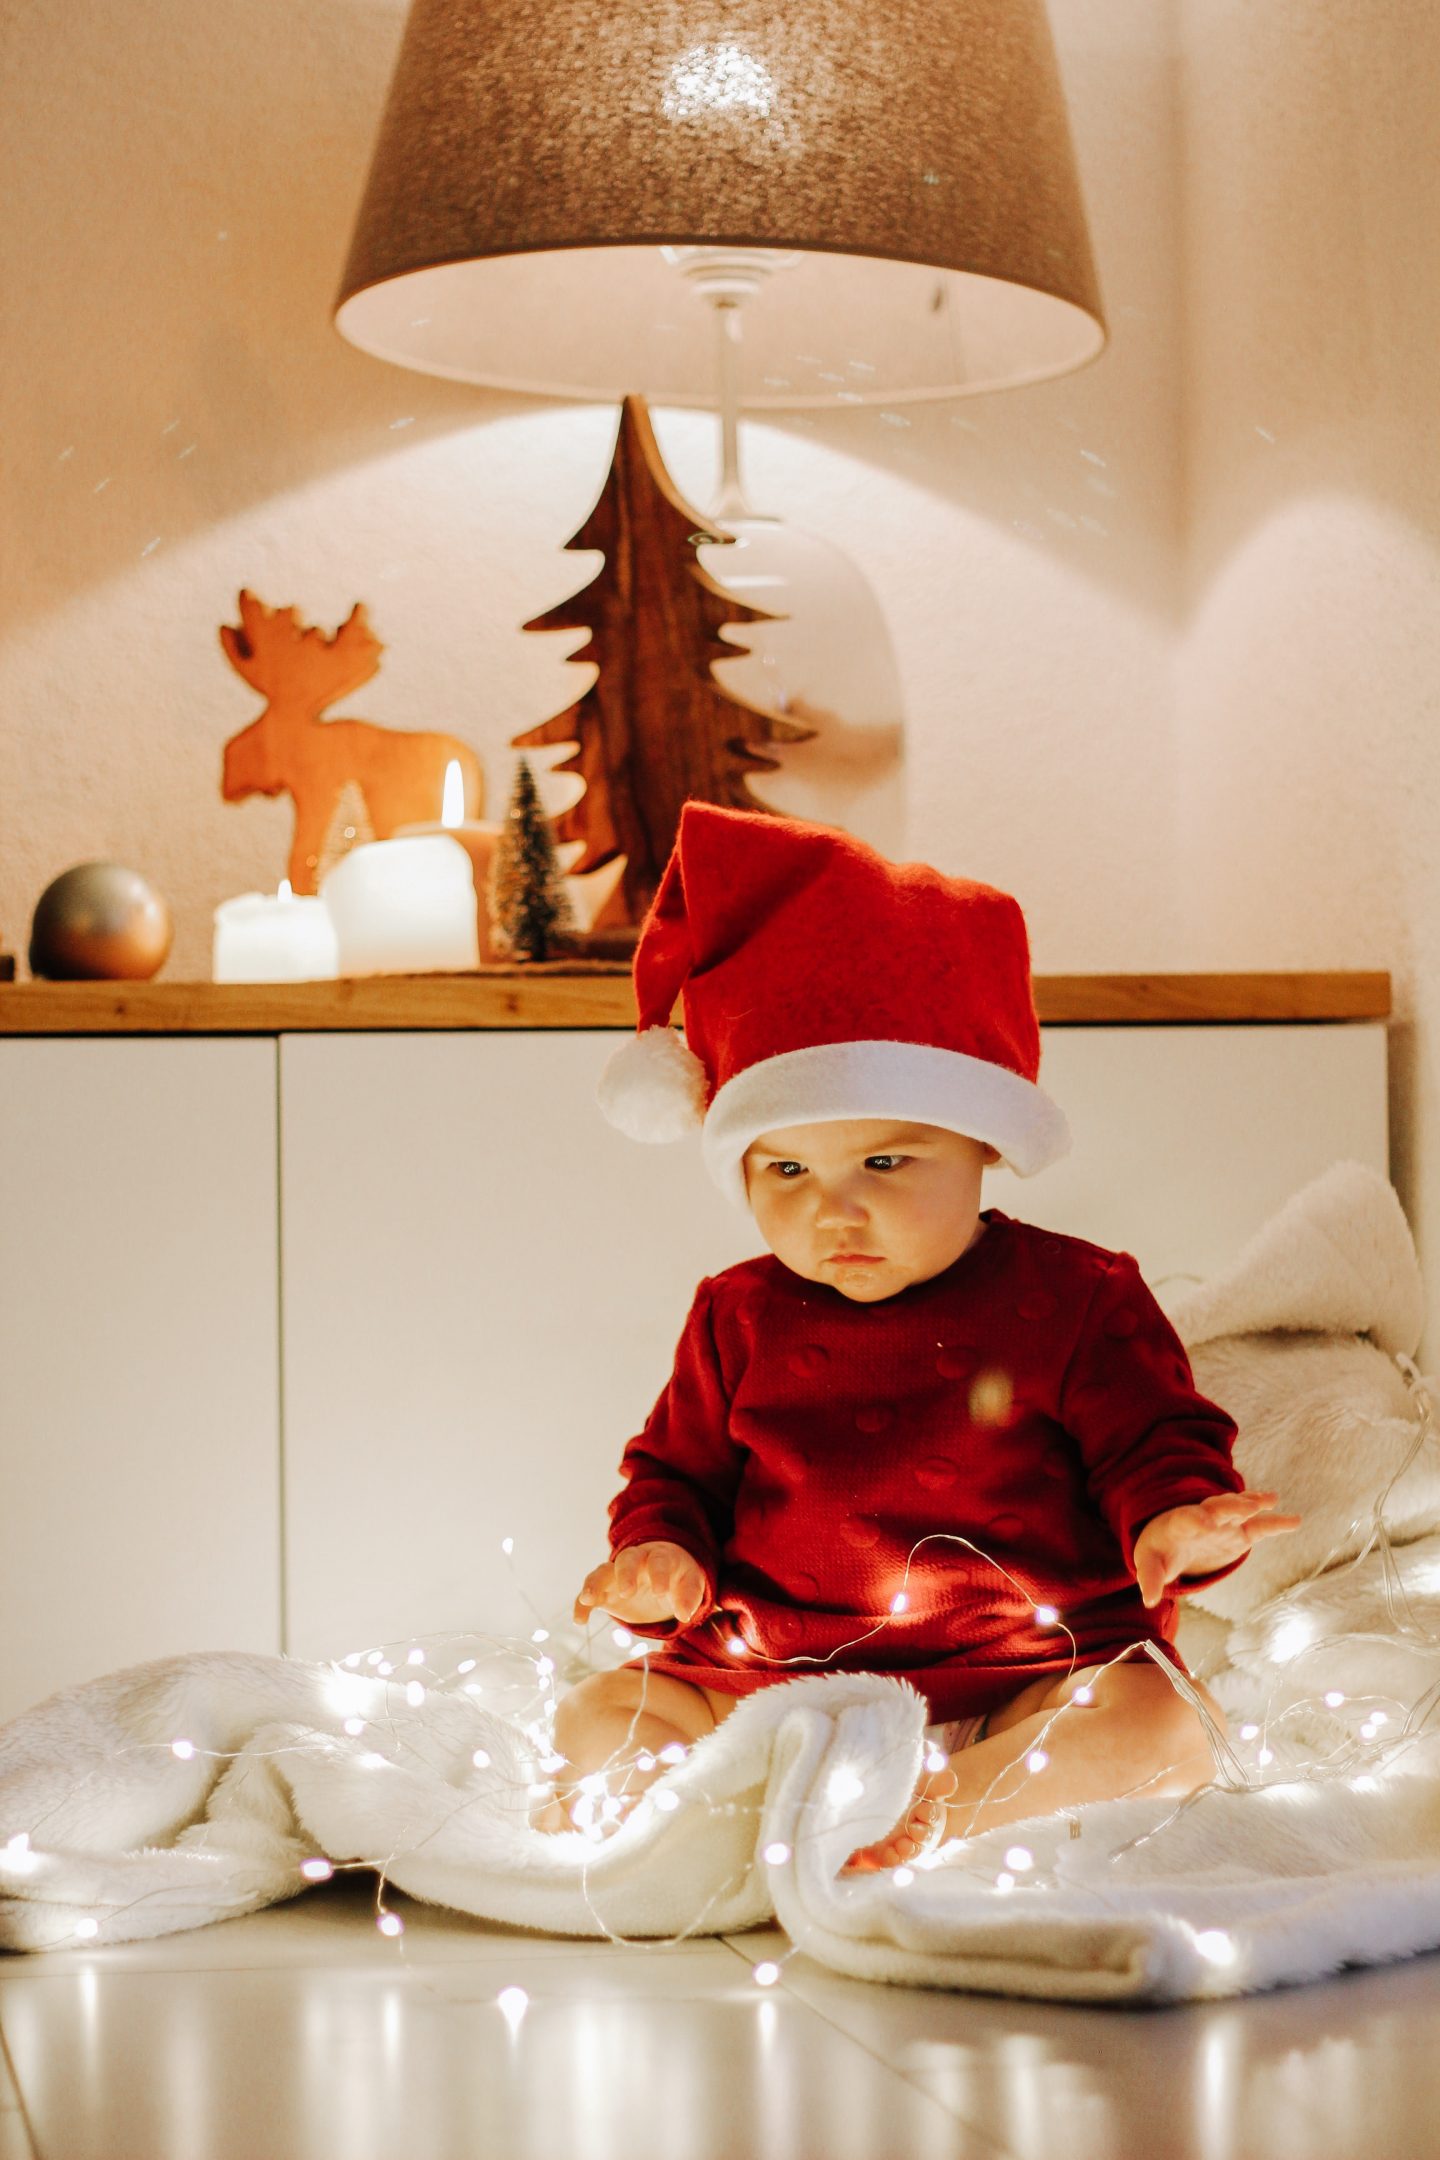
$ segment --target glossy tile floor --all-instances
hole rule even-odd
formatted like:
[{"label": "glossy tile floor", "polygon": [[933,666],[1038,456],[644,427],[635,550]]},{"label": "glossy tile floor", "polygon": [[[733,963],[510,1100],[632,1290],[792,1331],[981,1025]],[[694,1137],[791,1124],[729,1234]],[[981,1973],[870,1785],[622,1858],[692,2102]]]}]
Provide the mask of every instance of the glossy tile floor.
[{"label": "glossy tile floor", "polygon": [[844,1980],[796,1955],[785,1960],[778,1985],[757,1988],[750,1968],[789,1947],[772,1931],[663,1949],[584,1945],[490,1928],[387,1896],[407,1925],[398,1941],[376,1932],[372,1876],[331,1883],[295,1904],[152,1944],[0,1961],[0,2160],[654,2160],[1170,2160],[1424,2160],[1440,2151],[1440,1955],[1238,2003],[1153,2011],[1100,2011],[880,1987]]}]

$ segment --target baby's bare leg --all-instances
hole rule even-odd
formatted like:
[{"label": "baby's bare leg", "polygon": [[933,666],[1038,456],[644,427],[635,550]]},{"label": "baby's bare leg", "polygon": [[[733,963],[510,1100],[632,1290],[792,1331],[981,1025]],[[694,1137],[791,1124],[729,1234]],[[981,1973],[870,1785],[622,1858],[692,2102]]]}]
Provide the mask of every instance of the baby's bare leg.
[{"label": "baby's bare leg", "polygon": [[[946,1767],[924,1777],[917,1800],[944,1806],[946,1838],[966,1838],[1006,1824],[1110,1797],[1180,1797],[1212,1780],[1215,1764],[1201,1719],[1154,1663],[1146,1659],[1076,1672],[1064,1681],[1036,1683],[991,1717],[987,1737],[951,1756]],[[886,1839],[854,1856],[856,1865],[889,1868],[912,1856],[917,1847],[907,1822]],[[1223,1734],[1224,1713],[1205,1689],[1198,1690]],[[1088,1686],[1093,1700],[1074,1703],[1076,1690]],[[1038,1749],[1046,1759],[1032,1771],[1030,1762]]]},{"label": "baby's bare leg", "polygon": [[599,1773],[606,1777],[606,1795],[619,1800],[621,1813],[628,1811],[643,1790],[670,1766],[657,1761],[662,1749],[677,1743],[687,1746],[710,1731],[736,1699],[713,1697],[702,1687],[630,1666],[588,1677],[560,1699],[556,1709],[553,1746],[568,1766],[557,1778],[554,1798],[545,1802],[531,1819],[535,1827],[552,1832],[575,1828],[572,1811],[580,1792],[581,1780]]}]

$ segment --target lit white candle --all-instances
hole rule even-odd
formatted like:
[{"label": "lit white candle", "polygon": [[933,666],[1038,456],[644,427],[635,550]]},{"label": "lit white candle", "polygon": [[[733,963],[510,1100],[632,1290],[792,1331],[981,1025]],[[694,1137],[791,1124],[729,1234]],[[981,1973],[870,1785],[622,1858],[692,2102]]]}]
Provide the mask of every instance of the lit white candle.
[{"label": "lit white candle", "polygon": [[474,970],[479,964],[475,892],[469,854],[459,842],[445,835],[380,840],[353,848],[325,877],[321,896],[330,911],[338,941],[339,971],[344,976]]},{"label": "lit white candle", "polygon": [[444,776],[440,822],[408,825],[397,828],[394,838],[444,835],[464,847],[471,861],[479,961],[484,964],[495,960],[490,938],[489,873],[501,828],[494,824],[467,818],[464,814],[464,786],[461,766],[458,760],[448,762]]},{"label": "lit white candle", "polygon": [[325,903],[321,898],[295,897],[286,879],[274,897],[252,892],[222,903],[215,911],[212,972],[215,982],[289,982],[335,978],[339,969],[336,931]]}]

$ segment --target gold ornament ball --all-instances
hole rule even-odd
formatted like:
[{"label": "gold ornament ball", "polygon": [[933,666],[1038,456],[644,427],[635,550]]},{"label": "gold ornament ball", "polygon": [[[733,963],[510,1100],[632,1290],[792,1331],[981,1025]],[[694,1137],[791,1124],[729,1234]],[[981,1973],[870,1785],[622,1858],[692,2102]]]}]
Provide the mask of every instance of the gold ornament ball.
[{"label": "gold ornament ball", "polygon": [[30,970],[34,976],[52,980],[147,980],[159,971],[170,951],[174,929],[167,904],[139,873],[117,864],[100,862],[80,864],[61,874],[44,891],[34,913],[29,951]]}]

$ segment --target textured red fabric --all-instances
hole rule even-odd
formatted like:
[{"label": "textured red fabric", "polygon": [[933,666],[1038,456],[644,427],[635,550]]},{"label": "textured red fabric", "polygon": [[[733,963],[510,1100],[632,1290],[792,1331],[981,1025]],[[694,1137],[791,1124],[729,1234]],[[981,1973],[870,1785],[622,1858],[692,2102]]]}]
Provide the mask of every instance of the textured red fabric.
[{"label": "textured red fabric", "polygon": [[705,1067],[712,1095],[740,1072],[768,1058],[817,1045],[877,1040],[926,1044],[979,1058],[1035,1082],[1041,1057],[1024,917],[1015,899],[982,883],[943,874],[922,863],[892,863],[856,838],[831,828],[692,802],[683,809],[676,845],[636,949],[634,972],[640,1027],[665,1026],[682,992],[687,1045]]},{"label": "textured red fabric", "polygon": [[[663,1642],[648,1667],[733,1694],[819,1670],[867,1671],[902,1676],[926,1696],[936,1722],[995,1708],[1037,1677],[1116,1655],[1126,1644],[1153,1641],[1184,1672],[1173,1641],[1177,1588],[1197,1588],[1239,1565],[1184,1581],[1148,1612],[1133,1577],[1133,1541],[1148,1519],[1175,1506],[1244,1487],[1231,1462],[1235,1423],[1195,1389],[1186,1354],[1130,1257],[985,1210],[983,1236],[946,1271],[875,1305],[799,1277],[767,1254],[701,1283],[679,1344],[672,1376],[643,1431],[623,1453],[624,1487],[611,1506],[612,1551],[659,1538],[681,1544],[708,1571],[712,1604],[689,1629],[638,1627]],[[1064,1627],[1037,1624],[1034,1607],[1056,1606]]]}]

